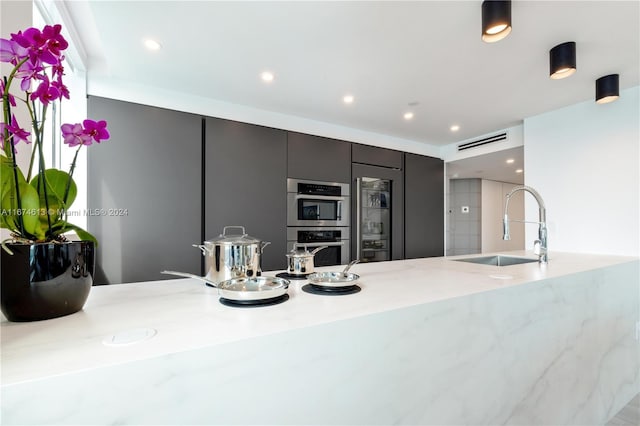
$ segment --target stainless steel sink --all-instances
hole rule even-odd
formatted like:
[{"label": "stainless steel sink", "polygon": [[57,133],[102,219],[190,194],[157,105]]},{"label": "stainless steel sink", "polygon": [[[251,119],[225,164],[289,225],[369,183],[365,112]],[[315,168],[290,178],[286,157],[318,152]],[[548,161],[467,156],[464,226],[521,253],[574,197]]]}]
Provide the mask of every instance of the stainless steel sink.
[{"label": "stainless steel sink", "polygon": [[531,263],[538,262],[538,259],[525,258],[521,257],[508,256],[504,255],[491,255],[493,256],[477,257],[457,259],[451,259],[456,261],[467,262],[480,264],[498,266],[507,266],[520,264],[527,263]]}]

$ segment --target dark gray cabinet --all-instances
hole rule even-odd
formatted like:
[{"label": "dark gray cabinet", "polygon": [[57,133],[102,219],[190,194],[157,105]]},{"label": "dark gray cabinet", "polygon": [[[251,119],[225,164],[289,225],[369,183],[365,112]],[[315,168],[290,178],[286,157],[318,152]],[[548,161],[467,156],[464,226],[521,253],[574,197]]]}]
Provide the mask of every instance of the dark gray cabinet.
[{"label": "dark gray cabinet", "polygon": [[302,179],[334,182],[349,183],[351,175],[351,143],[343,141],[294,132],[288,132],[287,139],[287,169],[288,177]]},{"label": "dark gray cabinet", "polygon": [[405,259],[444,255],[444,170],[443,161],[437,158],[405,153],[404,177],[405,181],[405,241]]},{"label": "dark gray cabinet", "polygon": [[205,239],[213,238],[222,233],[224,226],[244,226],[247,233],[251,236],[272,243],[263,249],[262,270],[286,269],[286,197],[287,143],[285,131],[266,127],[215,118],[205,118],[204,189],[204,233]]},{"label": "dark gray cabinet", "polygon": [[88,100],[89,117],[106,120],[111,137],[99,145],[88,149],[88,230],[98,238],[95,284],[120,283],[172,278],[161,274],[160,270],[170,269],[194,273],[200,273],[201,255],[191,244],[199,243],[201,238],[201,173],[202,119],[195,115],[91,96]]},{"label": "dark gray cabinet", "polygon": [[352,162],[356,163],[372,165],[398,169],[402,169],[403,165],[403,156],[401,151],[353,143],[352,146]]},{"label": "dark gray cabinet", "polygon": [[89,116],[107,120],[111,139],[88,151],[88,230],[98,238],[96,284],[136,282],[172,278],[159,273],[164,268],[201,274],[204,261],[200,251],[190,246],[219,235],[225,226],[244,226],[247,234],[271,243],[265,247],[262,262],[263,270],[286,269],[286,178],[352,183],[352,258],[356,252],[355,220],[356,204],[355,178],[360,177],[375,177],[392,180],[391,259],[398,259],[444,255],[443,162],[439,159],[387,149],[215,118],[203,118],[196,115],[91,96],[88,101]]}]

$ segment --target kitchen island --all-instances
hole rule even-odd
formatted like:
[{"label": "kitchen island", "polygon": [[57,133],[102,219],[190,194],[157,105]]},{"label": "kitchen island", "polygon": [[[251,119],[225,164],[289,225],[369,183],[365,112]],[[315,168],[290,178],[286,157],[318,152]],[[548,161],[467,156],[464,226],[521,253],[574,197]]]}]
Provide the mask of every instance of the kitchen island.
[{"label": "kitchen island", "polygon": [[184,279],[93,287],[84,310],[66,317],[30,323],[2,322],[2,424],[475,424],[603,424],[640,391],[640,347],[636,329],[640,314],[640,261],[636,258],[551,252],[548,265],[532,263],[501,267],[454,261],[455,257],[419,259],[355,265],[351,271],[361,275],[361,292],[348,295],[314,295],[301,290],[307,281],[291,281],[286,302],[264,307],[231,307],[220,304],[215,290],[193,279]]}]

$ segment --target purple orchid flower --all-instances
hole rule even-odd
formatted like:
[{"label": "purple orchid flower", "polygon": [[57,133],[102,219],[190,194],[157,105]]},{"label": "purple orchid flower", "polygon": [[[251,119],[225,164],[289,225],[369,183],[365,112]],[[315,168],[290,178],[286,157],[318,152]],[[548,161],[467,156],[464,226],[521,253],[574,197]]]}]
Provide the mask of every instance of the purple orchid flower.
[{"label": "purple orchid flower", "polygon": [[54,56],[59,57],[61,56],[61,51],[64,50],[68,47],[68,43],[61,34],[62,27],[59,23],[53,26],[49,25],[45,26],[42,32],[42,36],[47,40],[46,43],[47,48]]},{"label": "purple orchid flower", "polygon": [[91,145],[92,141],[91,135],[85,133],[84,129],[80,123],[74,124],[62,124],[61,129],[64,143],[72,147],[80,145]]},{"label": "purple orchid flower", "polygon": [[66,85],[63,84],[61,79],[60,78],[56,80],[51,82],[51,86],[52,86],[58,90],[60,94],[60,97],[63,97],[67,99],[70,99],[70,94],[68,89]]},{"label": "purple orchid flower", "polygon": [[[32,27],[23,32],[21,31],[15,34],[11,34],[11,38],[17,43],[28,50],[30,60],[35,66],[43,62],[52,65],[58,63],[58,56],[51,51],[47,44],[48,41],[40,30]],[[58,42],[54,42],[54,50],[57,43]]]},{"label": "purple orchid flower", "polygon": [[60,98],[61,94],[59,89],[54,86],[50,84],[49,79],[45,76],[42,81],[39,85],[37,89],[31,94],[31,100],[37,99],[44,105],[48,105],[48,103],[56,100]]},{"label": "purple orchid flower", "polygon": [[31,143],[28,139],[30,133],[20,127],[14,114],[12,114],[12,123],[10,127],[9,125],[9,130],[13,133],[14,139],[14,143],[21,141],[21,140],[28,144]]},{"label": "purple orchid flower", "polygon": [[42,33],[38,28],[31,27],[23,31],[18,31],[18,33],[12,33],[10,38],[21,46],[27,49],[38,48],[42,47],[46,41],[42,35]]},{"label": "purple orchid flower", "polygon": [[18,64],[18,62],[28,56],[28,50],[20,45],[14,41],[0,38],[0,62],[10,63],[14,65],[14,66]]},{"label": "purple orchid flower", "polygon": [[95,141],[95,142],[99,143],[103,140],[109,139],[110,135],[106,128],[107,124],[105,120],[96,121],[88,119],[83,121],[84,130],[86,134],[90,135]]},{"label": "purple orchid flower", "polygon": [[[8,99],[11,106],[16,107],[17,105],[15,99],[15,97],[10,93],[8,93]],[[2,97],[3,98],[5,94],[5,85],[3,80],[0,80],[0,97]]]},{"label": "purple orchid flower", "polygon": [[43,79],[43,73],[44,69],[42,66],[33,64],[29,60],[22,64],[16,73],[16,77],[23,79],[20,86],[22,91],[28,91],[31,86],[32,80],[39,80]]},{"label": "purple orchid flower", "polygon": [[31,134],[22,128],[21,128],[16,119],[15,115],[12,114],[12,121],[10,125],[8,125],[5,123],[0,123],[0,134],[3,136],[0,139],[2,142],[2,147],[4,150],[4,136],[6,131],[10,132],[10,137],[13,136],[14,145],[22,141],[28,144],[31,143],[28,138]]},{"label": "purple orchid flower", "polygon": [[59,61],[59,62],[51,67],[52,73],[52,77],[57,79],[61,82],[62,77],[64,74],[64,68],[62,64],[65,58],[64,56],[60,56]]},{"label": "purple orchid flower", "polygon": [[74,124],[62,124],[61,129],[64,143],[72,147],[80,145],[90,146],[93,142],[99,143],[103,140],[109,139],[110,135],[106,128],[107,123],[103,120],[97,121],[85,119],[82,124],[78,123]]}]

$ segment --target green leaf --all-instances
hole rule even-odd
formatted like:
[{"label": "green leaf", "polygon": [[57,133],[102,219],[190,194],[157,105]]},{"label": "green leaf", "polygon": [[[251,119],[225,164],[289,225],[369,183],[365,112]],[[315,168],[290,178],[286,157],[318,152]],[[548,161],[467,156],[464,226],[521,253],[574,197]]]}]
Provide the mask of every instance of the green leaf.
[{"label": "green leaf", "polygon": [[[0,199],[2,199],[6,193],[12,190],[15,190],[15,182],[14,169],[13,164],[11,160],[5,156],[0,156]],[[18,168],[16,169],[19,184],[25,182],[24,176],[21,170]]]},{"label": "green leaf", "polygon": [[[63,210],[67,209],[74,201],[77,193],[76,183],[70,178],[68,173],[55,169],[46,169],[44,174],[46,185],[46,201],[44,186],[40,184],[40,176],[38,175],[31,180],[30,185],[39,192],[39,196],[41,213],[39,218],[41,226],[45,229],[49,229],[49,219],[53,228],[54,223],[59,221],[63,216]],[[69,185],[69,190],[66,205],[63,200],[68,183]],[[47,206],[49,210],[49,217],[47,217]]]},{"label": "green leaf", "polygon": [[55,233],[61,234],[72,230],[76,232],[78,236],[81,240],[94,242],[95,246],[98,247],[98,242],[96,238],[91,234],[80,227],[76,225],[67,222]]},{"label": "green leaf", "polygon": [[[50,208],[58,209],[71,206],[75,199],[77,194],[77,188],[75,183],[68,173],[57,169],[47,169],[44,173],[45,178],[47,198],[48,198]],[[30,184],[40,193],[42,201],[44,201],[44,190],[39,183],[40,176],[36,175],[31,181]],[[65,204],[63,201],[66,189],[69,184],[69,190]],[[44,203],[41,204],[44,208]]]},{"label": "green leaf", "polygon": [[16,232],[20,233],[20,217],[21,217],[25,233],[35,236],[38,240],[44,238],[44,233],[40,226],[39,220],[40,206],[38,194],[35,189],[25,182],[18,186],[22,210],[19,210],[15,190],[9,191],[3,196],[0,203],[2,210],[3,226]]}]

